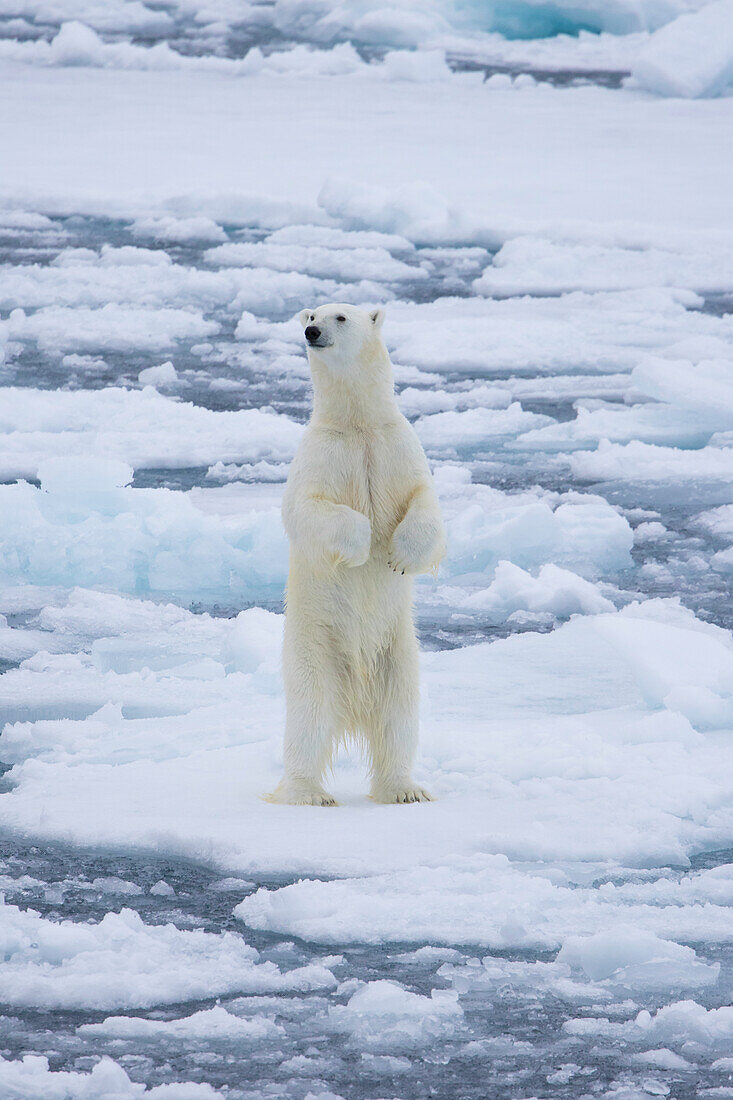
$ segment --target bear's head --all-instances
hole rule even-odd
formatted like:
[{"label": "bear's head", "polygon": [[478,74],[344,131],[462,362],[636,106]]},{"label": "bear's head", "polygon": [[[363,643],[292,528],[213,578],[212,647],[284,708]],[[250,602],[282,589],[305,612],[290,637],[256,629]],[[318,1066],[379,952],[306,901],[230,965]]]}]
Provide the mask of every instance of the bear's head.
[{"label": "bear's head", "polygon": [[299,319],[303,327],[310,358],[315,354],[333,373],[347,374],[355,367],[377,354],[381,357],[385,352],[381,337],[381,330],[385,312],[381,309],[366,311],[351,305],[336,303],[303,310],[299,313]]}]

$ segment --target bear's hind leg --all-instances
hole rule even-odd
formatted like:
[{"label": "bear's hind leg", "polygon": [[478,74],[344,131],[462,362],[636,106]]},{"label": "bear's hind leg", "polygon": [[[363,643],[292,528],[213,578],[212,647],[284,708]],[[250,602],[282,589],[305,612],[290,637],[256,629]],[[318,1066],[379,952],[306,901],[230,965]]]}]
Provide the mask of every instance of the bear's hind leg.
[{"label": "bear's hind leg", "polygon": [[334,694],[324,689],[315,690],[312,677],[305,669],[296,667],[292,676],[286,677],[286,698],[287,712],[284,742],[284,777],[268,797],[268,801],[300,805],[335,806],[337,801],[323,788],[323,777],[331,762],[339,731],[338,722],[332,702]]},{"label": "bear's hind leg", "polygon": [[381,656],[369,694],[372,704],[365,730],[371,757],[372,786],[371,797],[379,803],[404,803],[432,801],[432,796],[412,779],[412,770],[418,742],[418,650],[410,619],[399,632],[397,637]]}]

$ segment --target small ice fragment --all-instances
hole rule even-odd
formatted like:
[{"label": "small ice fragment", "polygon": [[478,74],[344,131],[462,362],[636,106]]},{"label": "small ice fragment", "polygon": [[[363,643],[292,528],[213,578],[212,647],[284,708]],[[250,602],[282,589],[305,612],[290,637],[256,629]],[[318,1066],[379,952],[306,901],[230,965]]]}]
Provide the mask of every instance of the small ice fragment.
[{"label": "small ice fragment", "polygon": [[162,879],[157,881],[154,885],[150,887],[149,893],[153,895],[170,897],[175,895],[175,890],[167,883]]},{"label": "small ice fragment", "polygon": [[255,888],[256,884],[254,881],[233,877],[227,877],[222,879],[214,881],[208,885],[208,889],[217,892],[233,892],[248,891]]},{"label": "small ice fragment", "polygon": [[178,374],[171,360],[166,362],[158,366],[147,368],[139,372],[138,379],[142,384],[155,386],[175,383],[178,379]]}]

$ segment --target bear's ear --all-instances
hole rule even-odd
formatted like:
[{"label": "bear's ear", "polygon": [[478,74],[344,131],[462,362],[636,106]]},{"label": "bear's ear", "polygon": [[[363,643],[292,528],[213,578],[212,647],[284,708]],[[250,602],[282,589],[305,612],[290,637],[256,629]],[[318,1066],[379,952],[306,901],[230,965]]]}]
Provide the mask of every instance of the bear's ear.
[{"label": "bear's ear", "polygon": [[378,309],[372,310],[369,315],[374,327],[377,331],[381,330],[384,321],[385,313],[383,309],[379,308]]},{"label": "bear's ear", "polygon": [[305,327],[308,323],[312,311],[308,308],[307,308],[300,311],[298,315],[299,320],[301,324]]}]

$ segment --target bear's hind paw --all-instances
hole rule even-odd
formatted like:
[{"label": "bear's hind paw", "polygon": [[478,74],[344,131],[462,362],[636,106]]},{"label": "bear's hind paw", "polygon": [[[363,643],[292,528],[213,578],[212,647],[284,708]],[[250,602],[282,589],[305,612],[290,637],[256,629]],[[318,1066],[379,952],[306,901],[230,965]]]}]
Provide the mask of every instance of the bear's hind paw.
[{"label": "bear's hind paw", "polygon": [[410,782],[406,784],[380,785],[373,790],[371,796],[374,801],[385,804],[402,804],[434,801],[433,796],[423,788]]},{"label": "bear's hind paw", "polygon": [[274,791],[266,796],[266,800],[273,803],[296,805],[331,806],[338,806],[336,800],[318,785],[306,783],[291,783],[283,780]]}]

